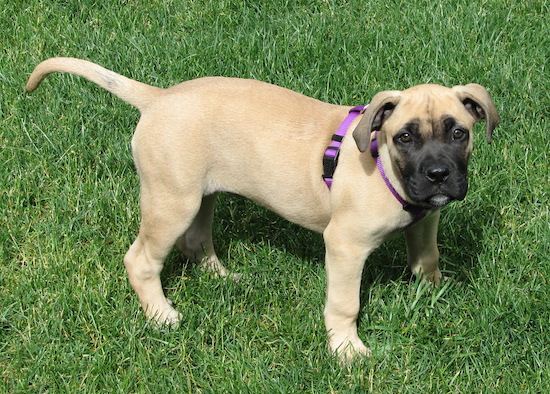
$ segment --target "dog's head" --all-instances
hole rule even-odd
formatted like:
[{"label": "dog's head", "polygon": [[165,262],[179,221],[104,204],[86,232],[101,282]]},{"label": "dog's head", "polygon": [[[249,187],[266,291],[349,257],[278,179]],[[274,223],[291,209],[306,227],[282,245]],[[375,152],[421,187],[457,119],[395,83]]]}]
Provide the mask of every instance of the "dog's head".
[{"label": "dog's head", "polygon": [[379,144],[386,144],[394,171],[403,183],[404,190],[414,203],[423,203],[435,207],[443,206],[453,200],[462,200],[465,196],[468,188],[467,173],[467,165],[473,146],[472,126],[481,119],[486,119],[486,139],[491,142],[493,129],[498,125],[499,119],[496,108],[486,89],[476,83],[450,88],[434,85],[421,85],[402,91],[386,91],[378,93],[373,99],[353,133],[354,138],[360,151],[364,153],[369,147],[371,131],[379,130]]}]

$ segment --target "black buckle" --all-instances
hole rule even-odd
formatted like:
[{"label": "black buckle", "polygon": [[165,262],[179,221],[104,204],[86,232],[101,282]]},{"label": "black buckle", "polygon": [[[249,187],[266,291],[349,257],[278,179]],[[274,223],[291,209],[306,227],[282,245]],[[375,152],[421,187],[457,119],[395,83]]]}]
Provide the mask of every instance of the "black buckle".
[{"label": "black buckle", "polygon": [[336,147],[328,147],[327,150],[333,150],[335,151],[335,155],[333,157],[325,155],[323,158],[323,178],[332,178],[333,176],[338,163],[338,158],[340,149]]}]

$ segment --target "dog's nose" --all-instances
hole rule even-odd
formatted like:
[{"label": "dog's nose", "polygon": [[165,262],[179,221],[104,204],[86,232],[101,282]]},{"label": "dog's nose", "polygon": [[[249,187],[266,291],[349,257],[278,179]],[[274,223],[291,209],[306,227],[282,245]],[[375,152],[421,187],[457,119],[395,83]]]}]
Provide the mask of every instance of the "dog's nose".
[{"label": "dog's nose", "polygon": [[445,182],[448,177],[450,173],[449,169],[447,167],[441,166],[432,166],[426,170],[426,175],[427,179],[433,183],[441,183]]}]

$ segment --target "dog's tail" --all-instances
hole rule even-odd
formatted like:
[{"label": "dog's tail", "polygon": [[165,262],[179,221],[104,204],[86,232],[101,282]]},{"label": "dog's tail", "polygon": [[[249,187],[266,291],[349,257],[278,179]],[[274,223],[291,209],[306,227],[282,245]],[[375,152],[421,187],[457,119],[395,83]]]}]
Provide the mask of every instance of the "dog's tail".
[{"label": "dog's tail", "polygon": [[26,86],[26,92],[32,92],[37,88],[45,77],[54,72],[63,72],[78,75],[91,81],[122,99],[142,111],[155,97],[161,93],[162,89],[151,86],[125,77],[91,62],[85,60],[70,58],[59,57],[48,59],[38,64],[30,76]]}]

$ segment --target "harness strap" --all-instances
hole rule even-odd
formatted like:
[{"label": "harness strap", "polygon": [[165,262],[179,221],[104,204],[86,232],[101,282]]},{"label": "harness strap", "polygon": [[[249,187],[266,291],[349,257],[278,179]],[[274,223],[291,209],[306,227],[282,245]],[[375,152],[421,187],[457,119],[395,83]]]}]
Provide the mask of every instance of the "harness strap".
[{"label": "harness strap", "polygon": [[340,125],[336,132],[332,137],[332,141],[326,150],[323,159],[323,178],[329,189],[331,188],[333,175],[337,165],[339,153],[343,138],[346,134],[348,129],[353,121],[367,106],[364,105],[354,107],[350,110],[347,116]]}]

